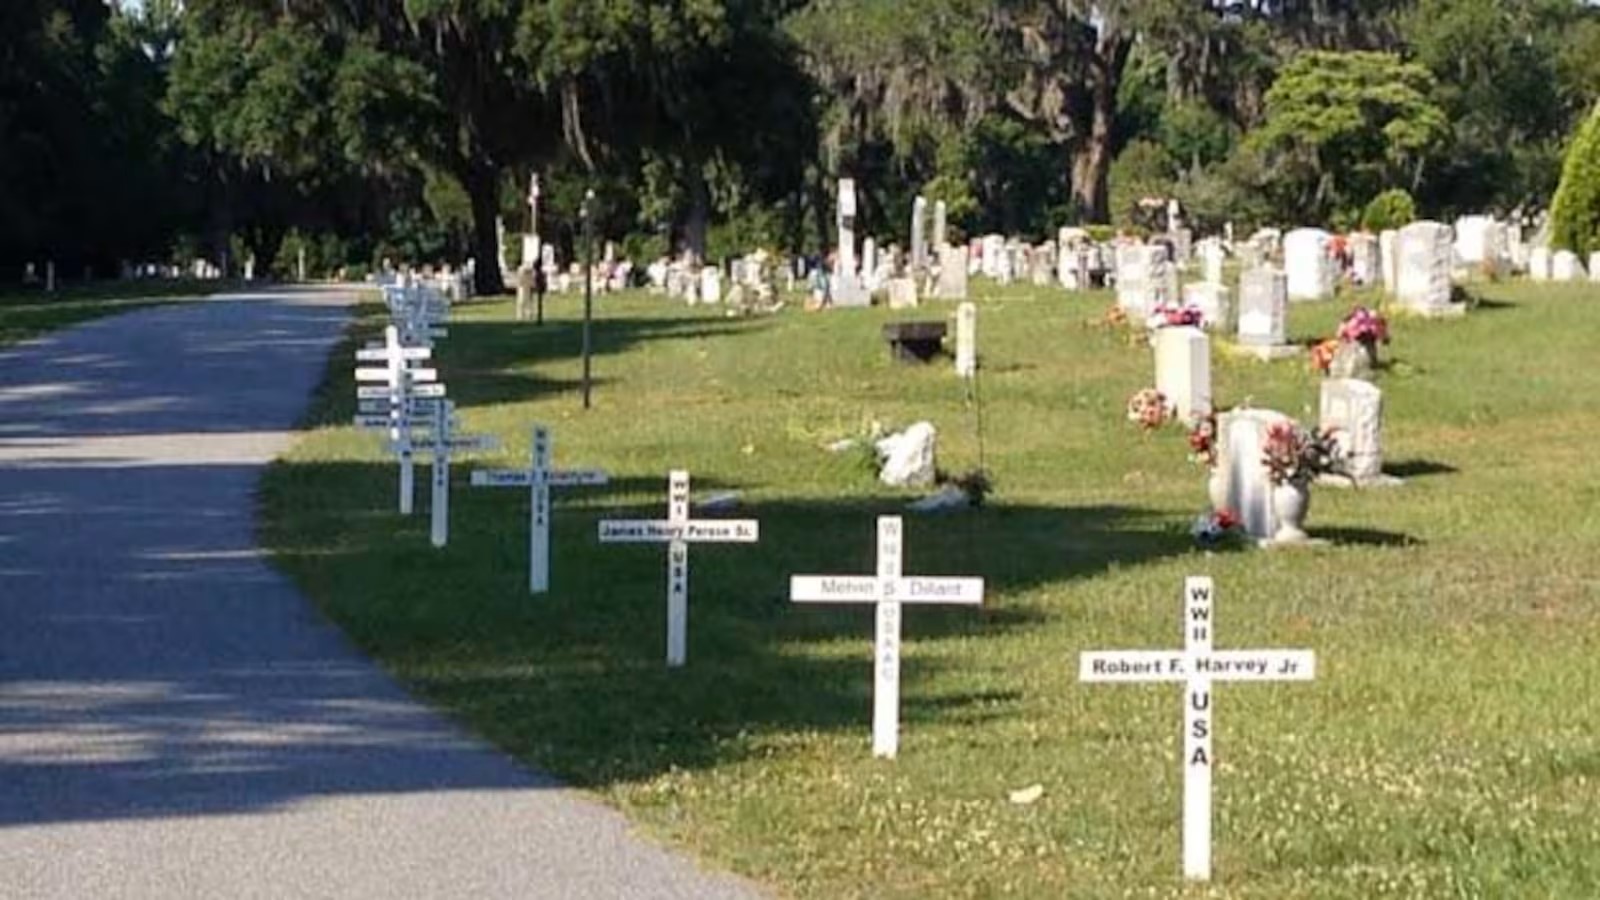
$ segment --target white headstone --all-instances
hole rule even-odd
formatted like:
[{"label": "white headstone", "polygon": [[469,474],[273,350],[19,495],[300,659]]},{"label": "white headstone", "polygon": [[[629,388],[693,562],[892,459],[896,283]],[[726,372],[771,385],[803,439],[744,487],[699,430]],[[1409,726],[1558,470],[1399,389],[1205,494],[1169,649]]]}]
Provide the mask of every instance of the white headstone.
[{"label": "white headstone", "polygon": [[956,346],[955,369],[958,376],[970,378],[976,374],[977,364],[977,306],[968,300],[960,304],[957,309]]},{"label": "white headstone", "polygon": [[1285,346],[1286,338],[1287,289],[1285,274],[1275,269],[1262,268],[1246,271],[1241,275],[1237,333],[1240,344],[1264,347]]},{"label": "white headstone", "polygon": [[1288,298],[1292,301],[1300,300],[1315,301],[1329,299],[1334,295],[1335,271],[1329,252],[1330,236],[1327,231],[1306,228],[1289,231],[1283,238],[1284,267],[1287,280]]},{"label": "white headstone", "polygon": [[1201,261],[1204,281],[1221,285],[1224,281],[1224,267],[1226,256],[1226,252],[1221,240],[1214,237],[1202,239],[1197,246],[1197,251]]},{"label": "white headstone", "polygon": [[1164,295],[1167,289],[1168,273],[1168,259],[1166,247],[1158,244],[1126,244],[1118,248],[1116,276],[1117,303],[1128,315],[1130,321],[1141,321],[1165,301],[1174,298]]},{"label": "white headstone", "polygon": [[904,535],[902,518],[886,516],[877,518],[877,576],[794,575],[790,580],[790,601],[805,603],[873,603],[876,608],[876,630],[874,650],[873,756],[894,759],[898,748],[902,604],[910,603],[977,606],[982,604],[985,583],[979,578],[904,577],[903,572]]},{"label": "white headstone", "polygon": [[943,245],[938,248],[939,258],[939,271],[934,293],[935,298],[950,300],[966,300],[968,293],[968,252],[966,247]]},{"label": "white headstone", "polygon": [[1183,326],[1159,328],[1155,335],[1156,387],[1175,408],[1179,421],[1190,422],[1211,412],[1210,348],[1209,337],[1201,329]]},{"label": "white headstone", "polygon": [[699,297],[701,303],[712,304],[720,303],[722,299],[722,274],[720,268],[713,266],[706,266],[701,269]]},{"label": "white headstone", "polygon": [[1545,282],[1552,279],[1552,257],[1549,248],[1544,246],[1534,246],[1528,252],[1528,261],[1527,266],[1529,279],[1536,282]]},{"label": "white headstone", "polygon": [[667,563],[667,613],[666,662],[670,668],[684,665],[687,653],[687,626],[689,563],[688,551],[690,543],[756,543],[759,538],[759,523],[755,520],[712,519],[696,520],[690,518],[690,477],[687,471],[675,470],[669,474],[668,516],[666,520],[601,520],[598,524],[598,540],[603,543],[664,543],[668,544]]},{"label": "white headstone", "polygon": [[1561,250],[1554,253],[1551,260],[1551,280],[1558,282],[1568,282],[1582,280],[1587,277],[1582,263],[1577,255],[1569,250]]},{"label": "white headstone", "polygon": [[916,308],[919,304],[916,283],[911,276],[886,279],[884,285],[887,295],[889,308],[895,310]]},{"label": "white headstone", "polygon": [[889,486],[900,487],[908,486],[917,487],[932,484],[936,476],[936,454],[937,432],[931,422],[921,421],[911,425],[903,431],[878,440],[875,445],[878,454],[885,458],[879,477],[881,482]]},{"label": "white headstone", "polygon": [[1380,243],[1378,237],[1366,232],[1355,232],[1348,236],[1351,261],[1351,277],[1354,283],[1360,286],[1376,286],[1381,282]]},{"label": "white headstone", "polygon": [[1216,760],[1212,744],[1215,718],[1212,693],[1214,681],[1309,681],[1315,678],[1315,656],[1311,651],[1294,649],[1214,650],[1213,583],[1210,577],[1191,576],[1185,580],[1181,627],[1184,637],[1184,650],[1091,651],[1080,654],[1079,680],[1085,682],[1176,682],[1184,684],[1182,741],[1183,745],[1182,867],[1185,879],[1205,881],[1211,878],[1213,774]]},{"label": "white headstone", "polygon": [[1410,224],[1400,230],[1397,242],[1398,269],[1397,273],[1396,296],[1400,303],[1417,311],[1425,313],[1450,307],[1453,285],[1453,241],[1450,228],[1437,222],[1419,221]]},{"label": "white headstone", "polygon": [[1202,327],[1209,331],[1217,331],[1225,328],[1229,317],[1229,290],[1224,284],[1217,282],[1197,282],[1184,285],[1183,291],[1183,305],[1200,309],[1202,316]]},{"label": "white headstone", "polygon": [[1460,264],[1476,270],[1488,269],[1494,273],[1500,270],[1505,252],[1503,246],[1503,232],[1499,223],[1491,216],[1478,215],[1459,217],[1454,224],[1454,250],[1456,259]]},{"label": "white headstone", "polygon": [[913,199],[910,254],[913,277],[918,276],[928,267],[928,256],[926,227],[927,213],[927,200],[920,194]]},{"label": "white headstone", "polygon": [[855,220],[857,209],[855,185],[853,179],[840,179],[838,183],[838,205],[837,212],[838,242],[835,269],[835,275],[855,274],[857,270],[855,240]]},{"label": "white headstone", "polygon": [[1329,378],[1321,382],[1320,409],[1321,427],[1334,429],[1334,437],[1343,454],[1348,475],[1359,484],[1373,483],[1382,479],[1382,391],[1366,380]]},{"label": "white headstone", "polygon": [[1396,293],[1398,281],[1398,244],[1399,232],[1395,230],[1384,230],[1379,233],[1379,263],[1383,286],[1386,292],[1392,295]]},{"label": "white headstone", "polygon": [[1588,265],[1588,273],[1591,281],[1600,281],[1600,250],[1590,254]]},{"label": "white headstone", "polygon": [[56,289],[56,268],[54,260],[48,260],[46,264],[45,287],[46,292],[53,293]]},{"label": "white headstone", "polygon": [[982,272],[987,278],[1002,279],[1002,273],[1009,271],[1004,237],[997,234],[991,234],[983,237],[981,247],[981,260]]},{"label": "white headstone", "polygon": [[1267,430],[1271,425],[1293,421],[1288,416],[1276,411],[1264,409],[1243,409],[1219,414],[1217,431],[1219,476],[1223,478],[1227,500],[1226,507],[1238,515],[1246,532],[1257,541],[1268,541],[1277,533],[1279,525],[1271,500],[1273,485],[1263,458]]},{"label": "white headstone", "polygon": [[947,210],[945,201],[939,199],[934,205],[931,245],[935,254],[948,243]]}]

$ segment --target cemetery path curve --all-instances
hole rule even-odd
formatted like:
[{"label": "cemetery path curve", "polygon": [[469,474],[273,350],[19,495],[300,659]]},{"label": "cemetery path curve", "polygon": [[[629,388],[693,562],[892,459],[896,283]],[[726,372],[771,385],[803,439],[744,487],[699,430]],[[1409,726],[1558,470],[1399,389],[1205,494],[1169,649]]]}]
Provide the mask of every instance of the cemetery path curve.
[{"label": "cemetery path curve", "polygon": [[253,494],[264,465],[285,448],[347,320],[350,291],[280,289],[149,309],[89,323],[0,351],[0,898],[494,897],[750,897],[758,887],[710,872],[633,835],[619,814],[518,765],[413,700],[329,626],[256,549]]}]

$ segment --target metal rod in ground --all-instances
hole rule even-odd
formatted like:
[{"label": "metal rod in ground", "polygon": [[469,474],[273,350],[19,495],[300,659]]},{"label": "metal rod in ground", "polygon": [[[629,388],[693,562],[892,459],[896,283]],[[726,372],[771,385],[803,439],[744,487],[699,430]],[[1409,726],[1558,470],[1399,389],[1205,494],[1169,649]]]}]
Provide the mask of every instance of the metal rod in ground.
[{"label": "metal rod in ground", "polygon": [[580,215],[584,230],[584,283],[585,287],[584,308],[584,317],[582,331],[582,389],[583,409],[591,409],[591,361],[592,277],[592,226],[590,205],[594,197],[593,190],[588,190],[580,209]]}]

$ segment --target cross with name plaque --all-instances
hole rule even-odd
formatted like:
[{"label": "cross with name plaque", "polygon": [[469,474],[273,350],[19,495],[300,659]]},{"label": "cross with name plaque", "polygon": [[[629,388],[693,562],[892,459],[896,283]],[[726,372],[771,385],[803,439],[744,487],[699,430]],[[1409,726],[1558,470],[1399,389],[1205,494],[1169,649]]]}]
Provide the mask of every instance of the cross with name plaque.
[{"label": "cross with name plaque", "polygon": [[682,666],[686,659],[688,584],[689,570],[688,549],[689,543],[756,543],[759,538],[759,523],[755,520],[712,519],[698,520],[690,519],[690,477],[688,471],[674,470],[669,476],[668,518],[664,520],[601,520],[598,524],[598,536],[601,543],[667,543],[667,666],[672,667]]},{"label": "cross with name plaque", "polygon": [[1315,656],[1309,650],[1213,650],[1213,583],[1210,577],[1192,576],[1184,581],[1185,608],[1182,623],[1186,645],[1182,652],[1147,650],[1085,652],[1080,655],[1080,682],[1184,682],[1183,767],[1184,780],[1182,850],[1183,873],[1187,879],[1205,881],[1211,878],[1213,734],[1212,681],[1307,681],[1315,678]]},{"label": "cross with name plaque", "polygon": [[877,519],[877,576],[796,575],[790,578],[791,601],[803,603],[874,603],[876,607],[875,664],[872,749],[875,757],[895,758],[898,748],[900,659],[901,655],[901,607],[903,603],[928,604],[982,605],[984,582],[982,578],[903,577],[903,522],[900,516],[884,516]]},{"label": "cross with name plaque", "polygon": [[[388,427],[390,440],[399,459],[398,507],[401,515],[410,515],[414,507],[414,455],[410,432],[410,402],[418,388],[437,382],[437,370],[412,367],[410,363],[431,357],[431,349],[424,347],[408,346],[402,341],[400,331],[395,325],[385,327],[383,345],[357,350],[357,362],[376,361],[384,363],[381,367],[359,367],[354,370],[358,400],[387,398],[391,407],[385,413],[369,414],[370,407],[354,420],[359,427]],[[438,395],[443,396],[443,388],[438,386]]]},{"label": "cross with name plaque", "polygon": [[477,470],[471,473],[471,484],[476,487],[530,487],[530,548],[529,591],[532,595],[549,591],[551,512],[549,491],[551,487],[602,485],[608,483],[608,473],[597,469],[571,470],[551,470],[551,438],[547,427],[535,425],[532,432],[531,465],[526,469]]}]

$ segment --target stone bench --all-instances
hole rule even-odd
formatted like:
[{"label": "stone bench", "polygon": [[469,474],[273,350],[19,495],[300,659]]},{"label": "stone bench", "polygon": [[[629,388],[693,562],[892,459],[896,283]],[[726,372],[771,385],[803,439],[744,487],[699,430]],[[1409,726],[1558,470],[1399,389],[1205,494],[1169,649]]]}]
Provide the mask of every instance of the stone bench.
[{"label": "stone bench", "polygon": [[882,335],[889,346],[892,358],[900,362],[913,363],[930,361],[942,352],[942,342],[947,332],[947,325],[942,321],[888,323],[882,327]]}]

